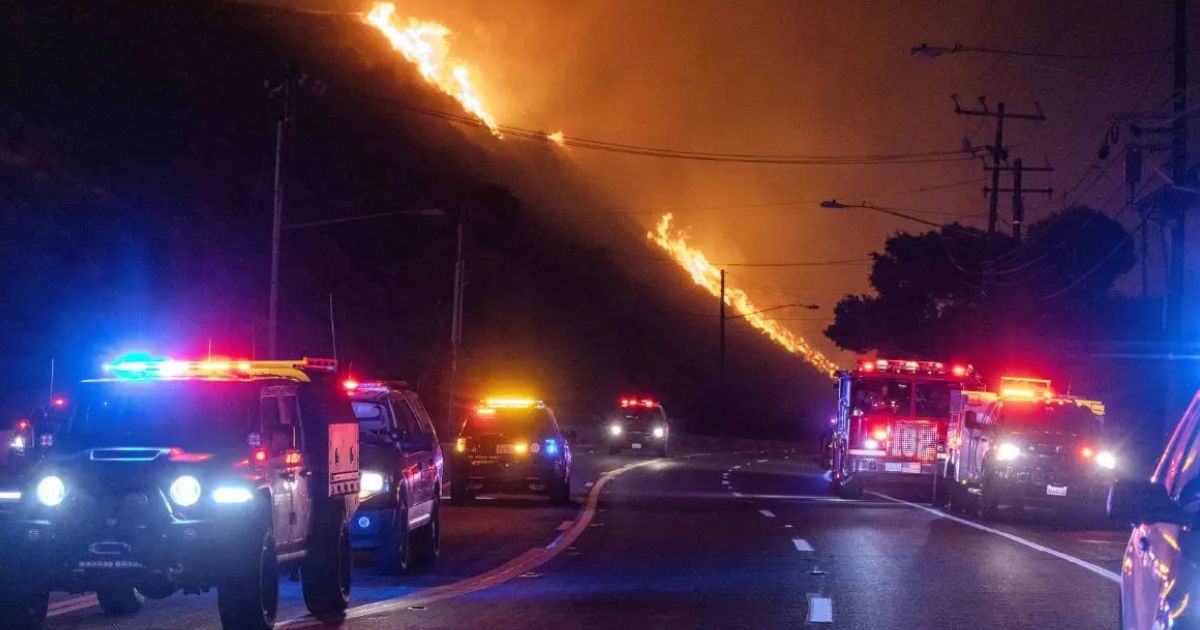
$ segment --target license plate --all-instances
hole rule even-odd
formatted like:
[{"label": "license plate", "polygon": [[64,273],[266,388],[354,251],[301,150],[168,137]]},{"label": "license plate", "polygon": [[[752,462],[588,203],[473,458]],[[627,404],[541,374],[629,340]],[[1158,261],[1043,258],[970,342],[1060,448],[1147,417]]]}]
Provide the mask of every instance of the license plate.
[{"label": "license plate", "polygon": [[641,449],[643,444],[639,443],[633,443],[632,445],[631,443],[631,448],[636,449]]},{"label": "license plate", "polygon": [[1063,497],[1067,496],[1068,486],[1056,486],[1051,484],[1046,486],[1046,494],[1050,496],[1058,496]]},{"label": "license plate", "polygon": [[498,454],[509,454],[513,453],[513,446],[509,444],[500,444],[496,445],[495,452]]}]

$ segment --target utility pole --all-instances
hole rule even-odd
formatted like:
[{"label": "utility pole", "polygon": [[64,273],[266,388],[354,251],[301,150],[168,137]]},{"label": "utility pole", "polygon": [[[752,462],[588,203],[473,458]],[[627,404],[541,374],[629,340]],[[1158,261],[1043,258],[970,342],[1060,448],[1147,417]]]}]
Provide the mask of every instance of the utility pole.
[{"label": "utility pole", "polygon": [[447,425],[444,429],[448,431],[454,422],[453,415],[457,381],[459,351],[462,339],[463,299],[465,276],[465,261],[463,253],[464,237],[464,221],[465,209],[460,208],[458,220],[456,254],[454,270],[454,283],[450,340],[451,347],[450,370],[446,421]]},{"label": "utility pole", "polygon": [[1187,19],[1188,11],[1187,0],[1175,0],[1174,37],[1173,49],[1174,57],[1173,113],[1171,150],[1172,206],[1169,216],[1171,228],[1171,251],[1167,292],[1167,330],[1170,341],[1177,344],[1184,341],[1184,314],[1186,230],[1186,216],[1191,196],[1181,188],[1186,187],[1188,151],[1187,142]]},{"label": "utility pole", "polygon": [[273,214],[269,298],[268,335],[268,359],[278,359],[278,316],[280,255],[285,186],[285,136],[288,126],[291,122],[293,94],[291,68],[285,72],[282,90],[283,112],[276,126],[275,159],[273,190]]},{"label": "utility pole", "polygon": [[724,269],[720,269],[720,276],[719,319],[719,372],[721,385],[724,386],[726,374],[726,325],[727,321],[726,312],[726,273]]},{"label": "utility pole", "polygon": [[[1009,192],[1013,194],[1012,201],[1012,236],[1019,241],[1022,237],[1022,229],[1024,218],[1024,193],[1037,193],[1049,196],[1053,195],[1053,189],[1048,187],[1031,189],[1023,188],[1023,174],[1030,172],[1052,172],[1054,167],[1028,167],[1023,165],[1023,160],[1019,158],[1013,161],[1013,166],[1009,167],[996,166],[992,168],[994,173],[1008,171],[1012,172],[1012,186],[1008,188],[998,188],[994,191],[998,193]],[[991,187],[985,189],[986,193],[992,191]]]},{"label": "utility pole", "polygon": [[998,207],[1000,188],[1000,174],[1003,169],[1002,165],[1007,161],[1007,150],[1003,144],[1004,122],[1009,119],[1017,120],[1046,121],[1039,104],[1035,104],[1035,113],[1011,113],[1006,111],[1006,103],[1000,102],[994,111],[988,108],[984,97],[979,97],[980,109],[970,110],[963,108],[956,95],[952,95],[955,105],[955,113],[959,115],[992,118],[996,119],[994,142],[988,149],[991,157],[991,166],[984,169],[991,171],[991,186],[984,189],[989,196],[988,226],[984,250],[984,275],[981,293],[986,295],[991,279],[991,248],[998,220]]}]

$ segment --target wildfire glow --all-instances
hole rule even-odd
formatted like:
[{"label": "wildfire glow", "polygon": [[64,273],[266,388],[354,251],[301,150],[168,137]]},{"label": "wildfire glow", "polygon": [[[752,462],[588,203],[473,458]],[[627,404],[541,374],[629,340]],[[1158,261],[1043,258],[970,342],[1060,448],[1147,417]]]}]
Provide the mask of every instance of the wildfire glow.
[{"label": "wildfire glow", "polygon": [[496,121],[488,111],[481,96],[471,81],[469,71],[465,64],[449,56],[449,40],[453,34],[448,28],[436,22],[420,20],[410,17],[403,21],[395,15],[396,9],[394,3],[376,2],[364,17],[365,22],[379,30],[389,41],[392,47],[417,67],[424,78],[443,92],[457,100],[463,108],[484,123],[497,137],[501,137]]},{"label": "wildfire glow", "polygon": [[561,130],[550,133],[548,133],[546,137],[551,141],[560,146],[565,146],[565,135]]},{"label": "wildfire glow", "polygon": [[[726,282],[725,303],[734,309],[744,320],[790,352],[798,355],[822,373],[832,377],[837,368],[835,363],[800,337],[767,316],[759,313],[760,308],[756,307],[745,292],[732,287]],[[668,213],[661,218],[654,231],[647,233],[647,237],[670,254],[673,259],[689,273],[693,281],[715,297],[720,297],[720,270],[709,263],[702,252],[688,245],[686,232],[672,227],[673,214]]]}]

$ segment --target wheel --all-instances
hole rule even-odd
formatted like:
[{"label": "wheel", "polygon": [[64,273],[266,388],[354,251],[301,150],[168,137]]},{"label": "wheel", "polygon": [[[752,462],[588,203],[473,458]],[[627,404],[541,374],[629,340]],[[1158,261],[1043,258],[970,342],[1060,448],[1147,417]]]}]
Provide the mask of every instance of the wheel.
[{"label": "wheel", "polygon": [[568,505],[571,503],[570,486],[570,479],[569,475],[565,475],[562,479],[554,483],[551,488],[550,497],[551,502],[557,505]]},{"label": "wheel", "polygon": [[226,630],[271,630],[274,625],[278,606],[279,573],[274,539],[268,528],[261,528],[257,534],[249,537],[250,541],[257,541],[257,544],[245,544],[247,553],[233,555],[234,563],[218,583],[218,606],[222,627]]},{"label": "wheel", "polygon": [[413,559],[418,566],[427,567],[435,564],[440,555],[440,535],[441,531],[440,518],[440,499],[434,498],[430,521],[416,532],[411,546]]},{"label": "wheel", "polygon": [[851,477],[840,481],[836,486],[836,492],[840,497],[848,499],[857,499],[861,498],[864,492],[864,483],[859,477]]},{"label": "wheel", "polygon": [[135,614],[141,610],[145,599],[138,589],[128,584],[122,584],[118,582],[104,586],[96,591],[100,607],[105,614],[115,616],[126,616]]},{"label": "wheel", "polygon": [[412,537],[408,525],[409,518],[406,495],[400,494],[397,499],[397,507],[393,514],[392,525],[384,539],[383,544],[374,554],[375,567],[382,572],[394,574],[402,574],[407,572],[413,564],[412,547]]},{"label": "wheel", "polygon": [[41,630],[44,626],[48,611],[49,597],[49,591],[41,588],[36,588],[23,584],[20,578],[6,580],[0,592],[0,619],[4,619],[4,626],[13,630]]},{"label": "wheel", "polygon": [[948,485],[947,492],[948,510],[952,513],[964,513],[964,490],[961,485],[951,481]]},{"label": "wheel", "polygon": [[985,521],[994,521],[999,515],[999,505],[996,499],[994,491],[989,489],[986,476],[980,486],[980,493],[976,500],[976,512],[979,519]]},{"label": "wheel", "polygon": [[620,447],[616,446],[610,446],[608,450],[610,456],[611,455],[616,455],[620,453]]},{"label": "wheel", "polygon": [[451,481],[451,502],[457,505],[469,503],[475,498],[474,493],[468,489],[465,481]]},{"label": "wheel", "polygon": [[301,565],[301,586],[306,607],[313,616],[321,620],[331,620],[341,617],[349,605],[353,559],[348,525],[340,517],[336,520],[328,519],[325,523],[329,531],[319,532],[313,536],[309,551]]}]

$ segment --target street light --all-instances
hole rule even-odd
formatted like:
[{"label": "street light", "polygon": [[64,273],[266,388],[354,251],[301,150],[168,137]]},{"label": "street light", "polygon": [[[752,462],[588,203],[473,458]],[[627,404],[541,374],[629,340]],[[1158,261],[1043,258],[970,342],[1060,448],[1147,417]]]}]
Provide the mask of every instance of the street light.
[{"label": "street light", "polygon": [[858,204],[847,204],[840,202],[835,199],[825,200],[820,202],[820,207],[824,209],[833,209],[837,210],[852,209],[863,209],[913,221],[932,227],[941,228],[951,227],[943,224],[913,216],[909,214],[892,209],[869,204],[865,202]]},{"label": "street light", "polygon": [[951,47],[937,46],[931,46],[923,42],[920,46],[913,47],[910,52],[913,57],[920,57],[935,58],[945,54],[953,54],[962,52],[966,49],[958,42]]}]

